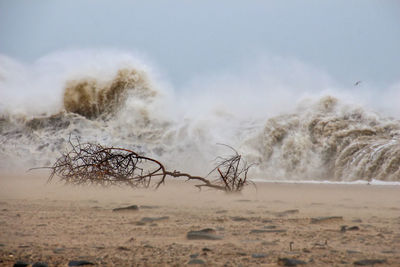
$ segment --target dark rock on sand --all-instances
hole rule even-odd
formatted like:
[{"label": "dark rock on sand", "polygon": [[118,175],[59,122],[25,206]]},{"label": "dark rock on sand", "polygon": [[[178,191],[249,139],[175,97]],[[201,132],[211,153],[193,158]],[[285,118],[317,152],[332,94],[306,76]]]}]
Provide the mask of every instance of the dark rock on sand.
[{"label": "dark rock on sand", "polygon": [[357,231],[361,229],[357,226],[353,226],[346,229],[348,231]]},{"label": "dark rock on sand", "polygon": [[164,216],[160,217],[143,217],[140,221],[140,222],[147,223],[151,223],[157,221],[168,220],[169,218],[169,216]]},{"label": "dark rock on sand", "polygon": [[121,211],[125,211],[130,210],[135,211],[139,210],[139,207],[136,205],[132,205],[130,206],[118,208],[113,209],[114,212]]},{"label": "dark rock on sand", "polygon": [[365,266],[377,264],[383,264],[387,262],[386,260],[382,259],[365,259],[363,260],[356,261],[355,260],[354,265],[362,266]]},{"label": "dark rock on sand", "polygon": [[352,231],[357,231],[361,229],[357,226],[348,227],[347,225],[343,225],[340,230],[341,232]]},{"label": "dark rock on sand", "polygon": [[142,205],[141,204],[140,209],[156,209],[160,208],[160,206],[146,205]]},{"label": "dark rock on sand", "polygon": [[280,212],[273,213],[275,214],[275,216],[279,217],[283,217],[289,215],[299,213],[299,210],[297,209],[291,209],[293,210],[288,210]]},{"label": "dark rock on sand", "polygon": [[282,233],[287,232],[287,230],[281,229],[254,229],[250,231],[250,234],[265,233]]},{"label": "dark rock on sand", "polygon": [[18,261],[12,266],[17,267],[25,267],[29,265],[30,264],[22,261]]},{"label": "dark rock on sand", "polygon": [[223,238],[220,236],[216,235],[216,231],[215,230],[210,228],[206,228],[199,231],[189,231],[187,234],[187,239],[194,240],[220,240]]},{"label": "dark rock on sand", "polygon": [[249,219],[244,217],[236,216],[230,218],[234,221],[238,221],[236,222],[241,221],[249,221]]},{"label": "dark rock on sand", "polygon": [[343,217],[341,216],[329,216],[327,217],[321,217],[311,218],[310,224],[311,223],[315,224],[318,223],[323,223],[328,222],[339,221],[343,220]]},{"label": "dark rock on sand", "polygon": [[53,248],[53,253],[58,254],[65,252],[65,248],[55,248],[54,250]]},{"label": "dark rock on sand", "polygon": [[262,253],[254,253],[253,255],[252,253],[252,258],[265,258],[269,255]]},{"label": "dark rock on sand", "polygon": [[79,266],[92,265],[96,265],[93,263],[88,261],[82,260],[76,260],[78,261],[72,260],[74,261],[70,261],[68,264],[68,266]]},{"label": "dark rock on sand", "polygon": [[33,264],[32,267],[48,267],[48,264],[44,262],[37,262]]},{"label": "dark rock on sand", "polygon": [[307,264],[306,262],[301,260],[288,258],[279,258],[278,260],[278,264],[282,266],[294,266]]},{"label": "dark rock on sand", "polygon": [[191,259],[188,263],[188,264],[193,265],[197,264],[200,265],[204,265],[205,263],[206,262],[200,259]]}]

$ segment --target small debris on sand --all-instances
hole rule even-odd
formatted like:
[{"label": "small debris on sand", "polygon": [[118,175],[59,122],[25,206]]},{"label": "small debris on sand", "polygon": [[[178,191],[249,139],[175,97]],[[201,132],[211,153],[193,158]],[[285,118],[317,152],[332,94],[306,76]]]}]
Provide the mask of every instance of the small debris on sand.
[{"label": "small debris on sand", "polygon": [[216,235],[216,231],[215,230],[210,228],[206,228],[199,231],[189,231],[187,234],[187,239],[192,240],[220,240],[224,238],[221,236]]},{"label": "small debris on sand", "polygon": [[125,211],[130,210],[135,211],[139,210],[139,207],[136,205],[132,205],[130,206],[118,208],[113,209],[114,212],[121,211]]}]

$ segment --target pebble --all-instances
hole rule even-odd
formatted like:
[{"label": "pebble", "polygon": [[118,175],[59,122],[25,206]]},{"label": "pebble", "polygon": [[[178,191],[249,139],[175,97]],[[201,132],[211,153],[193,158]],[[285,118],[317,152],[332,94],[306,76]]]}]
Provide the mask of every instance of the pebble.
[{"label": "pebble", "polygon": [[187,234],[187,239],[192,240],[221,240],[222,238],[222,237],[215,234],[216,233],[214,229],[208,228],[197,231],[189,231]]},{"label": "pebble", "polygon": [[151,223],[156,221],[167,220],[169,219],[169,216],[164,216],[160,217],[143,217],[140,221],[140,222],[147,223]]},{"label": "pebble", "polygon": [[48,267],[48,264],[44,262],[37,262],[33,264],[32,267]]},{"label": "pebble", "polygon": [[313,224],[317,223],[321,223],[333,221],[343,220],[343,217],[341,216],[329,216],[327,217],[321,217],[311,218],[311,219],[310,223],[314,223]]},{"label": "pebble", "polygon": [[187,263],[191,265],[197,264],[202,265],[206,264],[204,263],[206,262],[200,259],[192,259]]},{"label": "pebble", "polygon": [[53,253],[58,254],[65,252],[65,248],[55,248],[54,250],[53,248]]},{"label": "pebble", "polygon": [[361,229],[357,226],[348,227],[347,225],[343,225],[340,230],[341,232],[352,231],[357,231]]},{"label": "pebble", "polygon": [[92,265],[96,265],[93,263],[88,261],[82,260],[76,260],[78,261],[72,260],[74,261],[70,261],[68,264],[68,266],[77,266]]},{"label": "pebble", "polygon": [[159,206],[145,205],[141,205],[140,208],[143,209],[157,209],[161,207]]},{"label": "pebble", "polygon": [[254,253],[253,255],[252,253],[252,258],[263,258],[267,257],[267,254],[259,253]]},{"label": "pebble", "polygon": [[22,261],[18,261],[12,266],[17,267],[25,267],[29,265],[30,264]]},{"label": "pebble", "polygon": [[140,209],[139,208],[137,205],[132,205],[130,206],[118,208],[113,209],[114,212],[119,211],[132,210],[136,211]]},{"label": "pebble", "polygon": [[249,219],[244,217],[236,216],[235,217],[231,217],[232,220],[235,221],[249,221]]},{"label": "pebble", "polygon": [[382,264],[386,263],[386,260],[378,259],[365,259],[363,260],[356,261],[355,260],[354,265],[363,266],[365,266],[377,264]]},{"label": "pebble", "polygon": [[293,214],[299,213],[299,210],[297,209],[291,209],[293,210],[288,210],[280,212],[273,213],[275,214],[275,216],[279,217],[283,217],[288,215]]},{"label": "pebble", "polygon": [[254,229],[250,231],[250,234],[255,233],[282,233],[287,232],[287,230],[281,229]]},{"label": "pebble", "polygon": [[301,260],[294,259],[288,258],[279,258],[278,260],[278,264],[282,266],[294,266],[306,264],[306,262]]}]

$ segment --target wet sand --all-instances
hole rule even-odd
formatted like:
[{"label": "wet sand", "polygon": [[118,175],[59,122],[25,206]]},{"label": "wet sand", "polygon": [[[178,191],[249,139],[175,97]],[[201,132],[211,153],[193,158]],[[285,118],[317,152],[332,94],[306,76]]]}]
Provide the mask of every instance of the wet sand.
[{"label": "wet sand", "polygon": [[[210,190],[199,191],[189,182],[171,181],[158,190],[136,190],[128,188],[102,188],[65,186],[58,183],[46,184],[46,173],[36,172],[20,175],[0,173],[0,266],[12,266],[17,260],[29,263],[46,262],[50,266],[67,266],[71,260],[85,260],[100,266],[184,266],[188,264],[207,266],[277,266],[284,264],[283,258],[295,259],[305,262],[307,266],[354,266],[354,262],[367,259],[382,260],[386,262],[377,266],[400,266],[400,186],[257,183],[256,188],[249,185],[242,194],[227,194]],[[216,240],[188,239],[187,232],[211,227],[210,233]],[[137,204],[139,210],[113,211],[113,209]]]}]

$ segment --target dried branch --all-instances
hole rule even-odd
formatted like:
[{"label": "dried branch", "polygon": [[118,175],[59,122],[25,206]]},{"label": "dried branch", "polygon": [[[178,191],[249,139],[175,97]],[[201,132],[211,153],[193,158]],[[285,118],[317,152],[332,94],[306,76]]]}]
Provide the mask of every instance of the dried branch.
[{"label": "dried branch", "polygon": [[52,171],[49,177],[50,182],[55,175],[59,177],[68,184],[97,184],[106,186],[115,185],[127,185],[135,188],[140,187],[148,187],[154,184],[156,188],[165,183],[166,177],[183,178],[200,182],[196,187],[201,188],[206,187],[229,192],[238,192],[242,190],[244,186],[248,184],[247,175],[251,166],[245,162],[234,148],[227,146],[234,151],[234,155],[224,158],[220,157],[216,167],[211,171],[207,177],[212,173],[218,173],[218,178],[212,181],[206,178],[176,171],[171,172],[166,170],[163,164],[155,159],[147,157],[128,149],[112,147],[105,147],[99,144],[91,143],[80,143],[78,138],[74,143],[70,138],[69,143],[71,149],[63,154],[50,168]]}]

